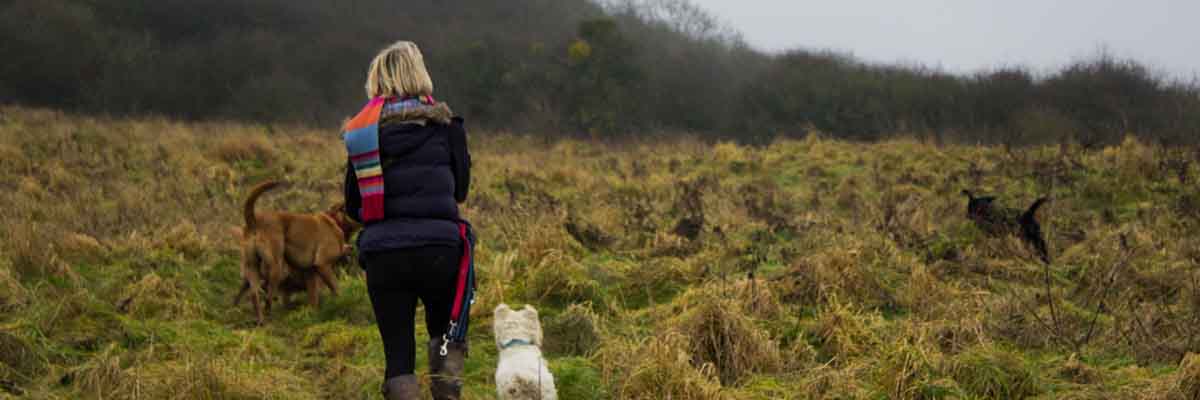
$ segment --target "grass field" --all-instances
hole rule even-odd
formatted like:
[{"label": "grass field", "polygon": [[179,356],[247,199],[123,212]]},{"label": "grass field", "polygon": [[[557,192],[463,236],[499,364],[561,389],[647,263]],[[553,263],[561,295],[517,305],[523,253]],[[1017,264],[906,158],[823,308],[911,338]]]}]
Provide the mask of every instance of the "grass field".
[{"label": "grass field", "polygon": [[[491,399],[497,352],[491,338],[490,310],[501,302],[539,307],[547,341],[545,347],[562,399],[924,399],[928,398],[1195,399],[1200,392],[1200,191],[1197,153],[1128,141],[1118,146],[1085,152],[1070,146],[1012,150],[898,140],[862,145],[813,136],[755,147],[681,139],[612,144],[472,132],[473,188],[464,212],[478,230],[479,299],[474,309],[466,398]],[[250,306],[230,307],[238,286],[238,256],[228,227],[240,224],[238,206],[251,186],[266,179],[284,179],[292,185],[265,197],[259,208],[320,211],[339,198],[344,151],[334,130],[225,123],[186,123],[160,119],[109,120],[13,107],[0,109],[0,399],[375,399],[385,363],[362,276],[354,264],[341,270],[341,292],[312,310],[298,297],[257,328]],[[1040,213],[1054,261],[1045,267],[1015,238],[989,237],[966,219],[962,188],[995,194],[1009,206],[1023,208],[1043,194],[1054,198]],[[674,233],[680,221],[702,228],[693,240]]]}]

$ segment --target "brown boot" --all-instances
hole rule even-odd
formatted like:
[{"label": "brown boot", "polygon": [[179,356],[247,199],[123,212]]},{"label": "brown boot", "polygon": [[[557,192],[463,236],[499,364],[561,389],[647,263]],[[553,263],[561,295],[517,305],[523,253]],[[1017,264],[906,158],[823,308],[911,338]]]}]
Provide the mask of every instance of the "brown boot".
[{"label": "brown boot", "polygon": [[383,396],[387,400],[419,400],[419,387],[416,375],[401,375],[386,380],[382,387]]},{"label": "brown boot", "polygon": [[462,384],[462,374],[464,369],[467,347],[467,343],[456,343],[452,342],[448,344],[446,357],[441,355],[442,340],[440,338],[431,340],[428,347],[429,363],[431,379],[431,392],[433,400],[456,400],[460,399]]}]

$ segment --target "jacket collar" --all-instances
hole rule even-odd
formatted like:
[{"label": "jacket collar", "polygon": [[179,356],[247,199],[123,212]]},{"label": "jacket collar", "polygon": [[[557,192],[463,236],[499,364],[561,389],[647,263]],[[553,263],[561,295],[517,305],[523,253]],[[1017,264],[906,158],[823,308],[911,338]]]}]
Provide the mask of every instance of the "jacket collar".
[{"label": "jacket collar", "polygon": [[429,120],[440,124],[450,124],[453,113],[447,104],[441,102],[430,104],[426,104],[414,101],[404,100],[401,104],[391,103],[386,104],[381,112],[380,121],[380,126],[393,124],[410,123],[425,125]]}]

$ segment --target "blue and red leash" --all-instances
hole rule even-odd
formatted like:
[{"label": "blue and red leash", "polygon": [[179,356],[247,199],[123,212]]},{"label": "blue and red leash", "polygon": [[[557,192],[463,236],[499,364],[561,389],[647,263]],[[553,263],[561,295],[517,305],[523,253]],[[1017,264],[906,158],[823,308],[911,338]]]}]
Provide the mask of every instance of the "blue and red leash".
[{"label": "blue and red leash", "polygon": [[458,222],[460,237],[463,243],[463,252],[460,262],[455,292],[454,302],[452,305],[449,325],[442,338],[442,344],[439,355],[444,356],[448,354],[448,345],[451,341],[462,344],[466,341],[469,324],[470,308],[474,301],[475,283],[475,272],[473,254],[475,238],[467,222]]}]

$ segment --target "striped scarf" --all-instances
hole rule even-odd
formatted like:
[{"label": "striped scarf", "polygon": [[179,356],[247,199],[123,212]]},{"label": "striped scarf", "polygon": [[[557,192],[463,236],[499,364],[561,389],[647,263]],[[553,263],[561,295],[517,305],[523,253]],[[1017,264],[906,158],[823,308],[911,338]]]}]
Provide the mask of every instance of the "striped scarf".
[{"label": "striped scarf", "polygon": [[431,96],[421,96],[397,100],[387,97],[376,97],[371,99],[358,114],[345,124],[343,136],[355,174],[362,203],[360,217],[364,223],[377,221],[384,218],[384,182],[380,155],[379,134],[379,123],[382,116],[396,114],[403,115],[406,111],[432,106],[436,104]]}]

